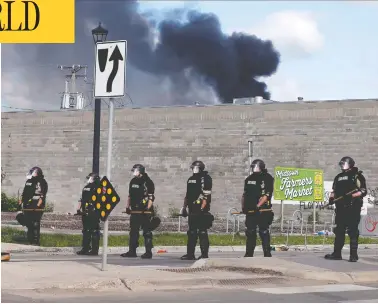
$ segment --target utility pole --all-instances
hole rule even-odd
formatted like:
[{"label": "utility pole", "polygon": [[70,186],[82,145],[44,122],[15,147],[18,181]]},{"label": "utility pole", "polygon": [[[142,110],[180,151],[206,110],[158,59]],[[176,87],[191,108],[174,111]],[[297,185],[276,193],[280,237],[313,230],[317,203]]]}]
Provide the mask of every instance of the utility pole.
[{"label": "utility pole", "polygon": [[[83,109],[84,105],[84,94],[81,92],[77,92],[76,87],[76,78],[82,78],[87,79],[87,65],[77,65],[73,64],[75,65],[69,66],[58,65],[58,68],[63,71],[64,70],[68,70],[70,74],[66,74],[65,87],[65,92],[61,93],[63,94],[61,106],[61,109],[68,109],[70,108]],[[79,71],[84,70],[84,74],[78,74]]]}]

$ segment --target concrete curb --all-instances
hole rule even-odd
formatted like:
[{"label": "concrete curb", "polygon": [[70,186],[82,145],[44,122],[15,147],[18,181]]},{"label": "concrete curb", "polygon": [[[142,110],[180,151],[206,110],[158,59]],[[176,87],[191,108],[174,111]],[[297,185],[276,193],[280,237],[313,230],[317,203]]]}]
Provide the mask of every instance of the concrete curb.
[{"label": "concrete curb", "polygon": [[[17,244],[3,243],[2,246],[2,251],[5,251],[13,253],[41,252],[50,253],[55,253],[74,254],[82,247],[43,247]],[[308,245],[306,249],[306,246],[289,246],[288,251],[310,251],[314,252],[319,251],[328,251],[333,249],[333,245]],[[153,250],[154,253],[186,253],[186,246],[155,246]],[[245,252],[245,246],[210,246],[209,253],[235,252]],[[108,247],[108,254],[121,254],[128,250],[127,246],[123,247]],[[360,244],[360,249],[378,249],[378,246],[373,244],[369,245]],[[139,247],[136,253],[144,253],[144,247]],[[257,246],[255,252],[261,252],[262,250],[261,246]],[[349,251],[349,246],[345,245],[343,250]],[[197,245],[196,252],[200,253],[200,250]],[[278,250],[282,245],[275,246]],[[100,253],[102,253],[102,247],[100,247]]]}]

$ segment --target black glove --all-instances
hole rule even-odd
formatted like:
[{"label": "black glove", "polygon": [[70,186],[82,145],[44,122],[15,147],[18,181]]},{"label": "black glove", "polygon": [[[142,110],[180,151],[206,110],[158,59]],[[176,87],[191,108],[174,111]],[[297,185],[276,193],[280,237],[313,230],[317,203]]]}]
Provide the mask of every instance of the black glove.
[{"label": "black glove", "polygon": [[328,205],[332,205],[336,202],[334,202],[334,197],[330,197],[329,200]]},{"label": "black glove", "polygon": [[249,211],[245,208],[242,208],[242,212],[243,214],[247,214],[248,212]]},{"label": "black glove", "polygon": [[131,214],[131,210],[128,206],[128,208],[126,208],[126,214],[130,215]]},{"label": "black glove", "polygon": [[17,209],[17,211],[21,211],[22,209],[22,205],[20,204],[18,204]]}]

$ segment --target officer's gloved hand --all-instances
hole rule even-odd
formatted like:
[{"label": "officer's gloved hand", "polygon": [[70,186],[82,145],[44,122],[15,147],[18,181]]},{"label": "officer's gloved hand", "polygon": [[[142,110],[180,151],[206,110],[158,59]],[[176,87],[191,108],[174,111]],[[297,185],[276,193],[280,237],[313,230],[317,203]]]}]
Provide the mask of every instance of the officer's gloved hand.
[{"label": "officer's gloved hand", "polygon": [[83,214],[81,210],[82,209],[77,209],[77,213],[75,214],[82,215]]},{"label": "officer's gloved hand", "polygon": [[22,208],[21,204],[18,204],[17,209],[17,211],[21,211],[22,209]]},{"label": "officer's gloved hand", "polygon": [[329,200],[328,204],[331,205],[332,205],[336,202],[334,202],[334,197],[330,197]]},{"label": "officer's gloved hand", "polygon": [[131,213],[131,208],[129,207],[127,208],[126,209],[126,214],[130,215]]},{"label": "officer's gloved hand", "polygon": [[242,213],[244,214],[248,214],[248,210],[246,208],[242,208]]}]

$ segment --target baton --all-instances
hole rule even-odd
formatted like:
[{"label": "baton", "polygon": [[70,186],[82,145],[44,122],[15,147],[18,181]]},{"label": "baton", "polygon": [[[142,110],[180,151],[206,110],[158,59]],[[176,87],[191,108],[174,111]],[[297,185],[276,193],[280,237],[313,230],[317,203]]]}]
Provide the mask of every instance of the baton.
[{"label": "baton", "polygon": [[[346,196],[347,196],[360,189],[357,188],[349,192],[344,195],[337,198],[332,201],[335,202],[345,197]],[[331,204],[328,203],[324,205],[323,208],[327,207]]]},{"label": "baton", "polygon": [[22,209],[22,211],[34,211],[39,212],[37,211],[42,212],[46,210],[47,209]]},{"label": "baton", "polygon": [[[152,214],[152,211],[131,211],[130,214]],[[128,213],[125,211],[121,212],[124,213]]]},{"label": "baton", "polygon": [[180,214],[177,216],[182,217],[195,216],[199,216],[208,215],[206,216],[212,215],[212,214],[208,212],[209,213],[195,213],[186,215]]},{"label": "baton", "polygon": [[[272,209],[260,209],[262,210],[257,210],[257,212],[263,212],[272,211]],[[236,215],[241,214],[245,214],[242,212],[233,212],[230,214]],[[255,210],[251,210],[253,211],[249,211],[246,213],[251,214],[252,214],[256,212]]]}]

